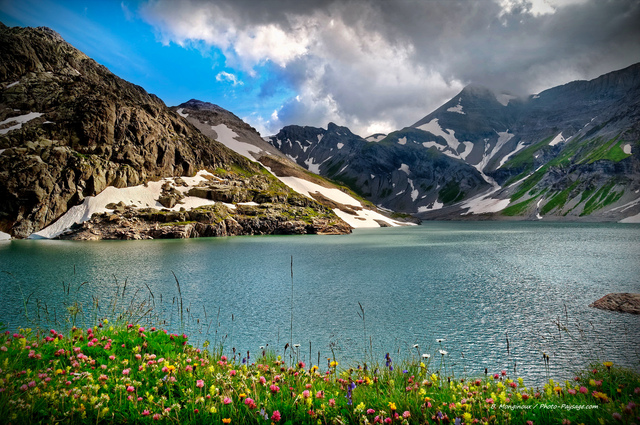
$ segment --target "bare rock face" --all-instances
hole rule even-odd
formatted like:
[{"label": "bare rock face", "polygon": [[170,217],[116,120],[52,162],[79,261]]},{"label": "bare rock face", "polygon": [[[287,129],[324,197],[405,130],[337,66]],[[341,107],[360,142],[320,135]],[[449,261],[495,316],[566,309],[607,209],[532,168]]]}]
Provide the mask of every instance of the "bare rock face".
[{"label": "bare rock face", "polygon": [[[227,187],[210,189],[194,195],[227,202],[248,202],[261,195],[259,202],[281,202],[285,206],[280,211],[282,216],[292,216],[289,192],[259,166],[203,134],[189,122],[171,110],[158,98],[140,87],[121,79],[64,41],[58,34],[47,28],[9,28],[0,23],[0,231],[11,234],[15,238],[24,238],[54,222],[72,207],[81,203],[85,197],[97,195],[109,186],[124,188],[167,177],[190,176],[203,169],[232,183]],[[135,239],[145,237],[194,237],[202,228],[189,224],[168,226],[155,232],[134,230],[136,216],[87,223],[86,239],[114,238]],[[158,200],[166,209],[181,204],[182,194],[167,187]],[[238,231],[235,223],[224,228],[207,230],[211,236],[228,234],[228,227]],[[123,206],[115,206],[114,214],[119,216],[125,213]],[[101,224],[114,231],[104,234]],[[312,210],[321,206],[310,199]],[[248,179],[254,184],[250,187],[242,182]],[[334,215],[331,220],[341,221]]]},{"label": "bare rock face", "polygon": [[605,310],[606,310],[636,314],[640,314],[640,294],[632,293],[612,293],[606,295],[588,306]]}]

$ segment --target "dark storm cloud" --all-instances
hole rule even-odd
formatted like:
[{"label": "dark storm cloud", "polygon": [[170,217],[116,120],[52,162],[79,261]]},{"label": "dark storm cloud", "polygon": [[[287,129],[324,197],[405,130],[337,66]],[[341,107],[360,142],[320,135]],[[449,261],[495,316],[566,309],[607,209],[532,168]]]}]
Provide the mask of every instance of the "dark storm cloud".
[{"label": "dark storm cloud", "polygon": [[269,61],[281,68],[262,86],[261,95],[268,96],[280,86],[273,78],[281,79],[299,95],[285,103],[268,125],[275,131],[279,126],[293,123],[323,126],[330,120],[349,126],[360,133],[394,129],[413,123],[453,96],[465,85],[472,82],[486,85],[500,91],[528,94],[577,79],[589,79],[640,61],[640,3],[636,0],[493,0],[362,1],[236,0],[171,2],[159,0],[141,6],[142,15],[155,26],[166,40],[181,42],[205,42],[222,48],[236,65],[260,72],[260,64]]}]

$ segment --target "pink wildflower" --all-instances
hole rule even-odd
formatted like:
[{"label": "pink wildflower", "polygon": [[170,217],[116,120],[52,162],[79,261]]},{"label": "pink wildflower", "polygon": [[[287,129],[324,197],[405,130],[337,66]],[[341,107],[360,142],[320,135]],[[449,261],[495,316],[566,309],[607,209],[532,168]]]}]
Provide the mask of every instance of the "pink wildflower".
[{"label": "pink wildflower", "polygon": [[123,370],[122,373],[124,375],[128,376],[130,372],[130,368],[127,368]]},{"label": "pink wildflower", "polygon": [[229,375],[232,377],[236,375],[237,372],[235,371],[237,370],[233,370],[233,369],[229,371]]},{"label": "pink wildflower", "polygon": [[132,386],[127,386],[127,392],[134,392],[135,390],[136,389]]},{"label": "pink wildflower", "polygon": [[225,397],[223,400],[223,404],[227,405],[232,403],[232,401],[229,397]]},{"label": "pink wildflower", "polygon": [[485,400],[487,404],[494,404],[494,402],[493,398],[488,398]]},{"label": "pink wildflower", "polygon": [[366,413],[370,415],[375,413],[375,410],[371,408],[370,408],[368,409],[367,409]]},{"label": "pink wildflower", "polygon": [[275,394],[279,392],[280,390],[280,389],[277,385],[273,384],[270,387],[270,389],[271,393]]},{"label": "pink wildflower", "polygon": [[310,397],[310,392],[308,390],[304,390],[302,393],[303,398],[307,399],[308,398]]},{"label": "pink wildflower", "polygon": [[581,386],[579,390],[580,392],[580,393],[584,394],[588,393],[588,389],[586,387],[582,386]]},{"label": "pink wildflower", "polygon": [[142,416],[148,416],[150,415],[150,411],[146,409],[142,412]]},{"label": "pink wildflower", "polygon": [[331,398],[329,401],[329,406],[331,407],[335,407],[336,402],[335,399]]},{"label": "pink wildflower", "polygon": [[402,416],[404,419],[408,419],[411,415],[409,411],[404,411],[406,412],[403,412]]},{"label": "pink wildflower", "polygon": [[202,380],[197,380],[196,386],[200,388],[204,387],[204,381]]},{"label": "pink wildflower", "polygon": [[154,419],[152,420],[156,420],[156,421],[161,419],[161,415],[159,413],[155,413],[157,414],[154,414],[152,418]]},{"label": "pink wildflower", "polygon": [[277,422],[281,420],[281,415],[279,411],[277,410],[275,410],[272,414],[271,419],[273,422]]}]

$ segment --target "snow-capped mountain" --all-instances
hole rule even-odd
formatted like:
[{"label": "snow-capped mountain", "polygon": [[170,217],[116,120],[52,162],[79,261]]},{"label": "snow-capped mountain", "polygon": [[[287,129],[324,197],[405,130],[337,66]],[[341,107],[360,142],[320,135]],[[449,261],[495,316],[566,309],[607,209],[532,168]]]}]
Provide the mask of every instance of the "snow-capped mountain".
[{"label": "snow-capped mountain", "polygon": [[474,214],[491,214],[495,217],[519,217],[537,219],[547,216],[556,219],[622,220],[640,214],[640,144],[640,63],[589,81],[576,81],[522,98],[476,85],[468,86],[442,106],[412,125],[387,135],[373,135],[364,139],[351,133],[348,129],[330,124],[327,130],[305,127],[288,126],[268,141],[299,164],[348,185],[376,203],[388,208],[418,215],[422,218],[467,218]]},{"label": "snow-capped mountain", "polygon": [[[382,214],[373,206],[352,192],[308,171],[291,160],[285,155],[264,140],[256,130],[232,113],[214,104],[193,99],[178,106],[171,108],[197,128],[205,135],[221,143],[236,152],[253,161],[258,162],[270,171],[284,184],[300,194],[307,196],[332,209],[337,215],[354,228],[365,227],[395,226],[407,224],[403,221],[394,220]],[[310,171],[317,172],[316,168],[312,166]]]},{"label": "snow-capped mountain", "polygon": [[346,184],[377,205],[391,210],[412,213],[429,211],[461,200],[484,191],[491,187],[484,179],[478,170],[461,160],[452,158],[437,150],[430,150],[416,142],[426,135],[425,131],[409,128],[387,135],[376,135],[365,139],[352,133],[348,128],[329,123],[328,129],[294,126],[287,126],[276,135],[269,138],[271,144],[287,154],[292,160],[314,172]]}]

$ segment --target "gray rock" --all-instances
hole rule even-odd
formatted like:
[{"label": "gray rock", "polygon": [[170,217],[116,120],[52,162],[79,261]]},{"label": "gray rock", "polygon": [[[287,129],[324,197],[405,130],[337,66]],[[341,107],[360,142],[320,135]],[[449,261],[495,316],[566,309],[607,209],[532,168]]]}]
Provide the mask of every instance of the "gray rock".
[{"label": "gray rock", "polygon": [[590,307],[606,310],[636,314],[640,314],[640,294],[634,293],[610,293],[590,304]]}]

